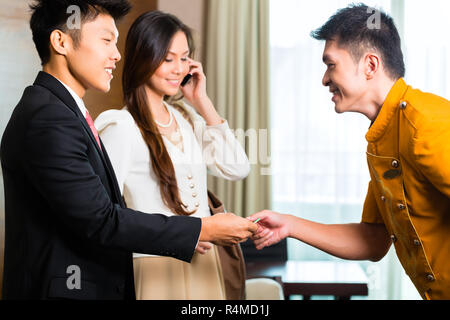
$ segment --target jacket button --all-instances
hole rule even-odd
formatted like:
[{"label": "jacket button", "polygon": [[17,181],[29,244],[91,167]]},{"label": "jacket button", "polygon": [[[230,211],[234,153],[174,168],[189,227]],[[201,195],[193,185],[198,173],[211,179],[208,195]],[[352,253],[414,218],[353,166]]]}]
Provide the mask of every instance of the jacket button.
[{"label": "jacket button", "polygon": [[398,168],[399,166],[399,162],[397,160],[393,160],[391,164],[393,168]]},{"label": "jacket button", "polygon": [[193,179],[193,176],[189,174],[187,177],[190,181],[191,180]]},{"label": "jacket button", "polygon": [[405,109],[407,106],[407,102],[403,101],[400,103],[400,108],[403,109]]},{"label": "jacket button", "polygon": [[400,203],[397,205],[398,209],[403,210],[407,207],[402,203]]},{"label": "jacket button", "polygon": [[395,235],[391,235],[390,237],[392,242],[394,243],[398,240],[397,239]]},{"label": "jacket button", "polygon": [[192,197],[195,197],[193,198],[197,197],[198,194],[194,192],[192,195]]},{"label": "jacket button", "polygon": [[427,280],[431,282],[435,280],[434,276],[432,274],[428,274],[426,277]]},{"label": "jacket button", "polygon": [[413,241],[415,246],[420,246],[421,244],[421,243],[418,239],[414,239],[414,241]]},{"label": "jacket button", "polygon": [[195,184],[191,183],[189,187],[192,189],[195,187]]}]

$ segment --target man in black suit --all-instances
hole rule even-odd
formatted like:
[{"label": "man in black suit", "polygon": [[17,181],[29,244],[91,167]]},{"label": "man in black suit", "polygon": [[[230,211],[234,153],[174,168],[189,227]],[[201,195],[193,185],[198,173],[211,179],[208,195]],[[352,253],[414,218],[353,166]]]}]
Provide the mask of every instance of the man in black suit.
[{"label": "man in black suit", "polygon": [[[248,220],[228,213],[202,219],[182,216],[168,217],[163,215],[143,213],[125,208],[108,155],[98,136],[82,100],[87,88],[108,92],[115,64],[121,58],[116,46],[118,32],[114,22],[129,12],[130,6],[126,0],[50,0],[38,0],[32,8],[33,14],[30,23],[35,44],[43,64],[43,71],[39,73],[33,85],[27,88],[13,113],[2,138],[1,157],[4,181],[6,212],[5,260],[3,293],[5,299],[134,299],[132,252],[170,256],[185,261],[190,261],[199,240],[220,244],[233,244],[244,240],[256,230],[256,226]],[[66,12],[79,13],[79,29],[70,29],[68,19],[72,17]],[[69,23],[76,24],[76,16]]]}]

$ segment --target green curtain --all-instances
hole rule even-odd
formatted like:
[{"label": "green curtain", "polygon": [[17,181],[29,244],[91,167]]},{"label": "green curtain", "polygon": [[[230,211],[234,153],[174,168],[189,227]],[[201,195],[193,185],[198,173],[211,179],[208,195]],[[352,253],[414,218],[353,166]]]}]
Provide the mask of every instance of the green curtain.
[{"label": "green curtain", "polygon": [[263,209],[269,209],[271,204],[270,158],[269,109],[270,100],[269,91],[269,0],[207,0],[207,27],[205,56],[208,93],[221,116],[227,119],[231,128],[246,134],[245,148],[251,162],[251,172],[245,180],[237,182],[226,181],[209,176],[208,181],[208,187],[217,194],[229,211],[245,217]]}]

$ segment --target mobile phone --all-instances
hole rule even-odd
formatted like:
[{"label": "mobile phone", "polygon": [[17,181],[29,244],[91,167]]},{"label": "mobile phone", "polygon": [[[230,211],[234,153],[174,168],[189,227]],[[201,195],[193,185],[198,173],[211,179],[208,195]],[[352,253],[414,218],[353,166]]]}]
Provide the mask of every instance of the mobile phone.
[{"label": "mobile phone", "polygon": [[187,74],[183,80],[181,84],[182,87],[184,87],[189,81],[192,77],[192,74]]}]

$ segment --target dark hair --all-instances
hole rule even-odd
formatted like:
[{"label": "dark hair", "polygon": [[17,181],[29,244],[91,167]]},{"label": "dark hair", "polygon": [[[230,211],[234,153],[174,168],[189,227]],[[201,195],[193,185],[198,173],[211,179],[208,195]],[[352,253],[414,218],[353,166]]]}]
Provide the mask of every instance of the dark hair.
[{"label": "dark hair", "polygon": [[180,215],[189,215],[193,213],[186,211],[186,206],[181,202],[174,167],[152,115],[147,99],[145,88],[149,80],[167,56],[174,36],[179,31],[184,32],[188,41],[191,57],[194,50],[193,40],[190,28],[185,25],[175,16],[158,11],[151,11],[141,15],[132,25],[127,35],[124,58],[123,81],[123,89],[124,101],[140,130],[149,150],[153,170],[158,180],[163,201],[172,211]]},{"label": "dark hair", "polygon": [[41,60],[42,66],[50,61],[50,34],[55,30],[59,30],[69,33],[74,41],[74,45],[77,46],[80,40],[81,34],[80,30],[70,30],[67,26],[67,22],[69,18],[73,13],[67,9],[71,6],[77,6],[80,10],[80,19],[82,23],[94,20],[98,15],[102,13],[110,15],[117,22],[130,11],[131,7],[130,3],[126,0],[36,0],[30,7],[32,14],[30,21],[30,27],[32,31],[33,40]]},{"label": "dark hair", "polygon": [[312,37],[318,40],[336,40],[340,46],[347,48],[355,60],[359,61],[364,53],[364,49],[373,48],[379,52],[383,61],[387,74],[392,78],[396,80],[405,76],[405,68],[401,46],[401,41],[396,27],[392,18],[384,12],[380,10],[376,11],[380,18],[379,24],[369,28],[371,18],[374,14],[375,9],[371,8],[364,4],[361,3],[357,4],[353,4],[345,8],[338,10],[322,27],[310,33]]}]

